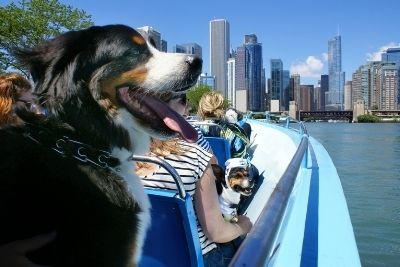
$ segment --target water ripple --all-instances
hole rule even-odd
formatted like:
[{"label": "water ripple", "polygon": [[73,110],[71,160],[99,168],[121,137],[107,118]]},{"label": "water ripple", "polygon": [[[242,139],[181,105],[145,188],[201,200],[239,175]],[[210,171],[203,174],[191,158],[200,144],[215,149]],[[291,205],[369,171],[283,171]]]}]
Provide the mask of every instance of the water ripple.
[{"label": "water ripple", "polygon": [[381,266],[399,266],[400,260],[400,124],[366,124],[328,123],[307,123],[308,132],[323,144],[332,158],[338,171],[348,205],[362,264],[364,267]]}]

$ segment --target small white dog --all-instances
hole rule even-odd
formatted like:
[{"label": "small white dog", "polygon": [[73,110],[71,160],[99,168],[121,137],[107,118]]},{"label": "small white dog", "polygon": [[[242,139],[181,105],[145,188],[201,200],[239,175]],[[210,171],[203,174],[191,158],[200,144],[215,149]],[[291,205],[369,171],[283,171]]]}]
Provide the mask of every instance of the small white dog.
[{"label": "small white dog", "polygon": [[252,193],[252,191],[254,184],[254,166],[251,165],[251,163],[244,159],[240,158],[233,158],[226,161],[225,165],[226,167],[224,181],[220,181],[217,176],[217,182],[220,182],[222,185],[222,191],[219,196],[219,202],[221,211],[225,220],[232,222],[238,222],[238,216],[237,211],[238,205],[241,199],[241,195],[248,196]]}]

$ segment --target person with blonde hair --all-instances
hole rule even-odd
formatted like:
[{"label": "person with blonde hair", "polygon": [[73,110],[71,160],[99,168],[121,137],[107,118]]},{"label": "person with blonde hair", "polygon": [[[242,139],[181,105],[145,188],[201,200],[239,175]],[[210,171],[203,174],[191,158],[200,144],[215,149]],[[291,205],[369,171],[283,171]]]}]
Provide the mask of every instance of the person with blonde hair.
[{"label": "person with blonde hair", "polygon": [[246,157],[247,147],[250,141],[245,132],[238,124],[236,124],[237,118],[236,116],[236,121],[229,121],[229,116],[226,117],[224,108],[225,104],[224,98],[219,92],[212,91],[204,94],[199,101],[198,113],[199,117],[204,121],[208,123],[213,123],[218,125],[201,125],[201,129],[205,136],[216,136],[226,138],[230,143],[230,147],[231,157],[238,158]]},{"label": "person with blonde hair", "polygon": [[1,74],[0,77],[0,127],[7,124],[18,123],[22,120],[15,114],[14,109],[15,105],[21,106],[22,105],[30,110],[35,107],[33,101],[34,98],[31,91],[32,87],[29,81],[21,75],[17,73]]},{"label": "person with blonde hair", "polygon": [[199,102],[198,113],[199,117],[203,120],[211,119],[214,120],[219,120],[223,117],[224,113],[224,97],[219,93],[215,91],[211,91],[204,94],[201,98]]}]

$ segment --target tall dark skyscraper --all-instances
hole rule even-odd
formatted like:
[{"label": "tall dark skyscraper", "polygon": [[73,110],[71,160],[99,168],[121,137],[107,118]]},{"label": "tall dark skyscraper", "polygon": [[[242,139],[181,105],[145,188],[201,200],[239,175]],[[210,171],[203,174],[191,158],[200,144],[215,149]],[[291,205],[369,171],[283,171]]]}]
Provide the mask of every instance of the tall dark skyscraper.
[{"label": "tall dark skyscraper", "polygon": [[223,94],[226,98],[227,94],[227,62],[229,58],[230,40],[230,29],[228,21],[224,19],[218,19],[210,21],[210,67],[211,75],[215,76],[216,82],[216,90]]},{"label": "tall dark skyscraper", "polygon": [[235,67],[235,80],[236,90],[247,90],[248,109],[252,111],[264,111],[265,83],[263,88],[262,58],[262,45],[257,42],[257,36],[254,34],[250,34],[245,36],[244,41],[246,42],[236,50]]},{"label": "tall dark skyscraper", "polygon": [[288,70],[283,70],[282,75],[282,90],[281,95],[282,103],[279,105],[281,106],[281,110],[289,110],[289,104],[290,98],[289,100],[290,88],[290,71]]},{"label": "tall dark skyscraper", "polygon": [[283,63],[281,59],[272,59],[270,60],[271,68],[271,100],[279,100],[280,106],[281,107],[282,107],[283,99]]},{"label": "tall dark skyscraper", "polygon": [[345,74],[342,70],[341,66],[342,62],[341,41],[341,36],[339,35],[334,37],[328,41],[328,60],[329,82],[329,90],[326,94],[325,110],[343,110],[344,98],[344,94]]},{"label": "tall dark skyscraper", "polygon": [[249,110],[254,111],[263,111],[263,100],[265,92],[265,87],[263,90],[262,85],[262,45],[257,42],[257,37],[254,33],[249,35],[245,35],[245,43],[244,45],[246,49],[248,57],[246,59],[246,69],[248,80],[248,100]]},{"label": "tall dark skyscraper", "polygon": [[329,91],[329,75],[321,75],[320,90],[321,90],[320,93],[321,101],[320,99],[321,106],[321,110],[326,110],[325,107],[326,99],[326,95],[325,93]]}]

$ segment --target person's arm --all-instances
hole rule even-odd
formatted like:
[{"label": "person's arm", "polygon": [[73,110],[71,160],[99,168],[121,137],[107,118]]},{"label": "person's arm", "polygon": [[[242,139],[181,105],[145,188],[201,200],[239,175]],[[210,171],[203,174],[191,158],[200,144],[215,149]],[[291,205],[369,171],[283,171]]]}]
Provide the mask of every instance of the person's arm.
[{"label": "person's arm", "polygon": [[197,183],[196,191],[194,197],[195,207],[200,224],[206,236],[212,241],[219,243],[226,243],[240,236],[249,232],[252,226],[252,224],[248,217],[240,214],[238,223],[231,223],[224,220],[219,207],[218,196],[215,183],[215,178],[209,165],[201,178]]}]

